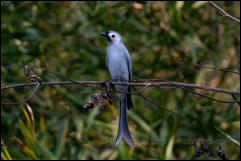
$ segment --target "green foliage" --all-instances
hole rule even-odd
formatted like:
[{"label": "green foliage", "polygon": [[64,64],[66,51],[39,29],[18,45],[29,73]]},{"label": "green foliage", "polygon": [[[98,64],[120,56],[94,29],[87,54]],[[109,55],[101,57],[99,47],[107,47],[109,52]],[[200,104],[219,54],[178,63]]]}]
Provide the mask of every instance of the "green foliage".
[{"label": "green foliage", "polygon": [[[240,71],[240,23],[235,22],[223,16],[211,5],[207,2],[87,2],[39,2],[1,2],[1,86],[19,83],[28,83],[23,68],[25,64],[40,65],[74,80],[95,80],[102,81],[111,79],[105,64],[105,53],[106,41],[98,34],[103,31],[114,30],[121,34],[125,43],[131,54],[134,79],[139,78],[147,79],[158,78],[174,81],[198,84],[233,90],[240,90],[240,76],[230,73],[196,68],[180,60],[191,63]],[[132,95],[134,107],[129,113],[129,126],[135,145],[132,149],[123,142],[115,148],[114,143],[117,134],[118,116],[118,111],[115,94],[113,95],[114,105],[107,104],[102,114],[96,118],[98,109],[83,111],[82,106],[88,102],[90,95],[80,95],[60,86],[46,86],[41,88],[29,102],[34,114],[34,126],[29,113],[21,109],[22,105],[1,105],[1,141],[7,146],[6,150],[2,146],[1,159],[145,159],[194,159],[194,148],[191,142],[192,138],[203,138],[211,140],[210,149],[213,154],[212,158],[218,158],[216,154],[216,148],[219,142],[228,159],[240,159],[240,147],[226,137],[227,136],[239,142],[240,138],[240,107],[236,104],[224,104],[211,101],[174,88],[149,88],[141,93],[155,102],[185,116],[193,123],[192,127],[183,120],[162,109],[156,107],[146,101],[138,95]],[[14,89],[2,90],[1,102],[17,102],[29,96],[33,87],[19,87]],[[215,2],[231,15],[240,19],[240,2],[228,2]],[[33,70],[40,76],[43,81],[65,81],[37,68]],[[201,93],[217,99],[232,100],[231,96],[224,94],[195,90]],[[90,91],[98,91],[84,86],[72,85],[70,86],[81,92]],[[218,131],[215,127],[221,130],[225,135]]]}]

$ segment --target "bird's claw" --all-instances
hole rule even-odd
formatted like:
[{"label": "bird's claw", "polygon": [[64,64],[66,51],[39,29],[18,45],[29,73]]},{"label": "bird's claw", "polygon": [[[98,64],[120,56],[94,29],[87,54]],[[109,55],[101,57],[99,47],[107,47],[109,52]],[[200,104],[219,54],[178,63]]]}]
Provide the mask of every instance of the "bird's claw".
[{"label": "bird's claw", "polygon": [[128,80],[123,80],[122,83],[123,86],[126,86],[128,82]]},{"label": "bird's claw", "polygon": [[114,82],[118,82],[118,79],[113,79],[107,82],[109,85],[110,85],[114,83]]}]

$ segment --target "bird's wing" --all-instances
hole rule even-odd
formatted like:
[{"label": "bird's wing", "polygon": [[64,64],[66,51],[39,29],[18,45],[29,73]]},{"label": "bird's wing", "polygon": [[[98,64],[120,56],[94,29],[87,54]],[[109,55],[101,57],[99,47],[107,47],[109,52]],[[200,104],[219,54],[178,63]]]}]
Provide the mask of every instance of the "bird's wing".
[{"label": "bird's wing", "polygon": [[128,66],[129,74],[129,80],[132,80],[132,66],[131,62],[130,55],[127,49],[125,47],[125,52],[124,53],[126,61]]},{"label": "bird's wing", "polygon": [[108,65],[109,67],[108,62],[108,54],[106,54],[106,64],[107,68],[109,68]]}]

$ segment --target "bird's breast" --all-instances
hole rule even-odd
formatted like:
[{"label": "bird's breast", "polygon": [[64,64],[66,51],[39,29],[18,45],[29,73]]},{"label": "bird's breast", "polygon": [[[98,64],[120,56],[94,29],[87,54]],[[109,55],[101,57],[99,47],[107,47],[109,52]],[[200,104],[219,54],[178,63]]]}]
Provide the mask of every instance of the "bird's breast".
[{"label": "bird's breast", "polygon": [[108,53],[108,65],[109,71],[111,75],[112,79],[117,79],[128,80],[129,78],[129,72],[126,60],[123,53],[119,52],[113,52],[113,51]]}]

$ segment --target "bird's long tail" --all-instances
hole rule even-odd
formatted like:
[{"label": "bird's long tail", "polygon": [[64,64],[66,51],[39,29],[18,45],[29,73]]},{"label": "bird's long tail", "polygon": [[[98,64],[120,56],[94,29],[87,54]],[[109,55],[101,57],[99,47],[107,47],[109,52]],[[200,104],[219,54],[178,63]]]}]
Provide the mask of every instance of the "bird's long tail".
[{"label": "bird's long tail", "polygon": [[118,145],[120,142],[122,138],[122,136],[123,136],[126,142],[131,146],[133,146],[134,145],[130,134],[128,126],[127,113],[127,96],[125,95],[123,96],[122,94],[122,96],[118,98],[119,104],[119,124],[118,133],[115,145]]}]

